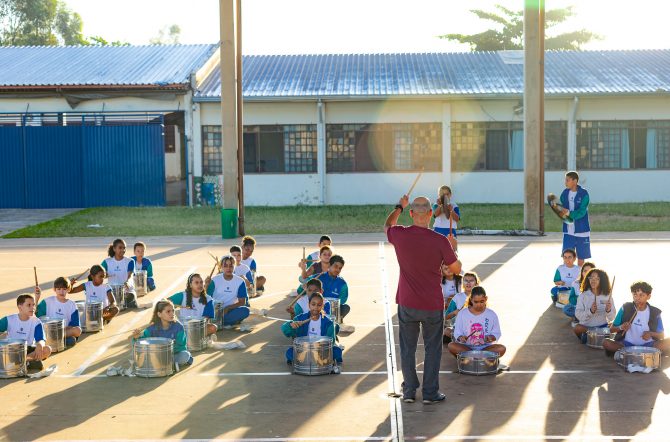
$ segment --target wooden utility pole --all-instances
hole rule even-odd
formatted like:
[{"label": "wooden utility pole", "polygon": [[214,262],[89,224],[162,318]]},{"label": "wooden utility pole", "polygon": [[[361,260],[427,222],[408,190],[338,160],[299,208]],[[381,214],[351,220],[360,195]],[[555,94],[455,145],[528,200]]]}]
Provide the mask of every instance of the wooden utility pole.
[{"label": "wooden utility pole", "polygon": [[[221,82],[221,117],[223,173],[224,189],[223,202],[224,208],[237,210],[242,214],[240,194],[242,175],[239,171],[240,161],[243,167],[243,157],[238,154],[241,149],[241,133],[239,129],[242,123],[241,91],[238,85],[241,81],[241,59],[239,52],[241,48],[240,22],[241,16],[239,0],[219,0],[220,11],[220,60]],[[238,226],[243,233],[243,223],[239,221]]]},{"label": "wooden utility pole", "polygon": [[544,59],[544,0],[525,0],[524,15],[524,140],[524,229],[544,232]]}]

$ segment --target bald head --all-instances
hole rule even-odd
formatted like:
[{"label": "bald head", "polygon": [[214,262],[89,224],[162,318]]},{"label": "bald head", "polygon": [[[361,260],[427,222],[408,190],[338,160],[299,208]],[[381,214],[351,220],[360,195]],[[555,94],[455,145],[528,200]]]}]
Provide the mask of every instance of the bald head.
[{"label": "bald head", "polygon": [[432,210],[430,201],[427,197],[423,196],[419,196],[414,199],[411,204],[411,210],[410,214],[415,224],[423,227],[427,227],[430,221],[430,218],[432,214]]}]

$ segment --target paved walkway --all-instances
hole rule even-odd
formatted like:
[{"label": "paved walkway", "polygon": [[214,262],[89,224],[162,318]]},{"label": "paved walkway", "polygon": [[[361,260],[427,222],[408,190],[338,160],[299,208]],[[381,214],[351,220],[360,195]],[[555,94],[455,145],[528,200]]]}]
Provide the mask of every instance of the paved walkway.
[{"label": "paved walkway", "polygon": [[28,226],[44,222],[67,215],[80,209],[0,209],[0,236],[4,235],[15,230]]}]

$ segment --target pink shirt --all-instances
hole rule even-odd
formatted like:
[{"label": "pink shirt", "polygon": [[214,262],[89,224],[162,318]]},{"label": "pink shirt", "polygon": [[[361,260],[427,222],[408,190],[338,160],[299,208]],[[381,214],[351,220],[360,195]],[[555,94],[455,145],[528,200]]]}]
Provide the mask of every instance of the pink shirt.
[{"label": "pink shirt", "polygon": [[431,229],[414,226],[393,226],[388,229],[387,236],[390,243],[394,245],[400,269],[399,279],[396,297],[396,303],[402,306],[422,310],[444,310],[444,305],[441,286],[441,271],[440,267],[442,263],[449,265],[455,262],[457,258],[447,238]]}]

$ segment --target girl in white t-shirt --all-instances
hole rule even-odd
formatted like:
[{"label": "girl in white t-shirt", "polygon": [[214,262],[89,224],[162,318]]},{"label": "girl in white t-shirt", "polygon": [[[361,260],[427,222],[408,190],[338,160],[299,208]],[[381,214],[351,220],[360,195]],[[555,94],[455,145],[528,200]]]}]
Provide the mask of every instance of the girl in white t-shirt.
[{"label": "girl in white t-shirt", "polygon": [[433,214],[435,219],[433,227],[433,230],[448,237],[451,233],[455,238],[456,236],[457,223],[460,221],[460,210],[457,204],[452,199],[452,192],[449,186],[443,185],[438,190],[438,195],[436,204],[433,205]]},{"label": "girl in white t-shirt", "polygon": [[441,265],[442,277],[441,284],[445,310],[447,309],[454,295],[460,292],[461,286],[461,275],[454,275],[446,264]]},{"label": "girl in white t-shirt", "polygon": [[[176,306],[180,306],[180,311],[186,309],[191,310],[192,316],[197,317],[204,317],[214,319],[214,310],[212,297],[207,294],[204,287],[204,282],[200,274],[194,273],[188,277],[186,289],[182,292],[177,293],[167,298]],[[209,336],[217,332],[217,325],[208,322],[205,333]]]},{"label": "girl in white t-shirt", "polygon": [[103,320],[105,324],[110,322],[112,318],[119,313],[119,309],[116,303],[110,286],[104,283],[105,272],[101,265],[95,265],[91,267],[89,274],[89,281],[72,288],[70,293],[78,293],[84,291],[86,298],[86,303],[93,302],[103,302]]},{"label": "girl in white t-shirt", "polygon": [[108,246],[108,257],[101,264],[107,274],[108,284],[113,285],[124,285],[125,291],[124,300],[126,308],[137,308],[136,298],[134,284],[132,277],[135,269],[135,262],[132,258],[125,257],[126,247],[126,243],[121,239],[115,239],[113,243]]}]

